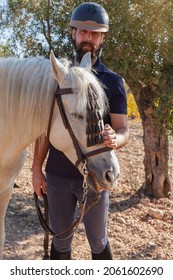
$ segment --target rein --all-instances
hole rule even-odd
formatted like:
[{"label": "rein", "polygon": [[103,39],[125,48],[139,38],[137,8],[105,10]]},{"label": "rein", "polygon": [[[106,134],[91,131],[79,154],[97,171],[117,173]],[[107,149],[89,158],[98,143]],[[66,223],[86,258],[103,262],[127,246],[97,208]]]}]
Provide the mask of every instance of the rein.
[{"label": "rein", "polygon": [[[88,191],[88,186],[86,181],[88,174],[87,169],[84,168],[83,172],[84,176],[83,187],[83,195],[82,200],[80,204],[80,215],[73,224],[60,234],[56,234],[49,226],[49,225],[48,202],[46,193],[41,192],[43,197],[44,203],[44,216],[39,205],[38,197],[36,193],[34,191],[34,195],[35,205],[39,221],[41,226],[44,231],[44,240],[43,244],[44,250],[44,254],[42,258],[44,260],[48,260],[49,258],[48,248],[49,242],[49,236],[52,236],[62,240],[65,240],[71,237],[77,229],[83,218],[93,205],[97,203],[100,198],[101,194],[100,193],[96,193],[94,198],[88,206],[86,207]],[[86,165],[86,161],[85,163],[84,167]]]},{"label": "rein", "polygon": [[[84,178],[83,183],[83,196],[82,201],[80,204],[80,211],[81,211],[80,215],[74,223],[68,228],[63,232],[59,234],[54,233],[52,229],[49,226],[48,206],[47,199],[47,195],[43,193],[44,205],[44,215],[43,215],[38,201],[38,197],[35,192],[34,195],[35,204],[39,220],[42,227],[44,231],[44,253],[43,259],[49,259],[48,253],[48,249],[49,235],[53,236],[62,240],[65,240],[71,237],[77,229],[82,220],[84,216],[94,204],[98,201],[100,197],[100,193],[96,193],[95,197],[91,203],[86,207],[88,191],[87,177],[89,173],[87,166],[87,160],[88,158],[101,153],[112,150],[111,148],[105,147],[100,148],[84,154],[81,149],[79,144],[74,134],[71,126],[66,114],[64,106],[62,100],[62,95],[69,94],[73,94],[72,88],[68,88],[60,89],[58,85],[52,101],[49,119],[47,133],[47,138],[49,139],[52,120],[55,103],[56,101],[58,106],[64,126],[68,131],[71,137],[77,156],[77,160],[75,164],[76,168],[80,165],[81,170],[80,170]],[[98,143],[101,143],[100,139]],[[92,146],[91,144],[88,146]],[[99,120],[100,122],[100,117]]]}]

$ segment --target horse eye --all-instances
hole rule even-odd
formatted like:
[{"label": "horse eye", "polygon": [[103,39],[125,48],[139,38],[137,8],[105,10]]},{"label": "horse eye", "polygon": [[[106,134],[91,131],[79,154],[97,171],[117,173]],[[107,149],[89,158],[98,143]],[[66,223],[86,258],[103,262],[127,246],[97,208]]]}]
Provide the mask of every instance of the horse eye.
[{"label": "horse eye", "polygon": [[85,116],[81,115],[75,113],[72,113],[71,116],[75,119],[83,120],[85,118],[83,117]]}]

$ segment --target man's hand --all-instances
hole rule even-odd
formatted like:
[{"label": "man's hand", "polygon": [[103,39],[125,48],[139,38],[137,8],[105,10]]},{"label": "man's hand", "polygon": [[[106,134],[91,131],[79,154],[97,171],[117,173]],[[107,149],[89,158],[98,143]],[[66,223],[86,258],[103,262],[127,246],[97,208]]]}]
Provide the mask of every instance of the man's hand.
[{"label": "man's hand", "polygon": [[46,193],[46,180],[44,174],[40,171],[36,171],[38,172],[33,172],[32,182],[34,190],[35,193],[42,199],[43,197],[41,192]]},{"label": "man's hand", "polygon": [[104,142],[103,143],[105,146],[115,149],[118,147],[118,141],[116,132],[112,128],[109,124],[106,124],[104,128],[104,131],[102,133]]}]

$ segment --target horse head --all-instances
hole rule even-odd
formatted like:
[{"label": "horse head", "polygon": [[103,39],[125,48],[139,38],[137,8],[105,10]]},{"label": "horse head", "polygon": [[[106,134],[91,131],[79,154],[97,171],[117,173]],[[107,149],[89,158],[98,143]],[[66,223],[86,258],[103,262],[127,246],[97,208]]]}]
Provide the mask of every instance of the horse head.
[{"label": "horse head", "polygon": [[[90,53],[85,54],[79,66],[70,67],[66,65],[61,61],[57,60],[52,52],[50,57],[53,77],[58,82],[59,88],[62,94],[61,96],[63,109],[70,127],[71,127],[72,133],[65,129],[64,124],[60,115],[61,108],[55,105],[50,133],[50,141],[54,147],[64,152],[71,162],[76,165],[80,172],[83,174],[84,161],[87,167],[87,182],[90,188],[97,192],[106,189],[112,190],[119,175],[119,168],[118,161],[113,150],[105,148],[99,139],[103,128],[103,116],[107,109],[107,100],[103,88],[94,75],[90,72],[92,67],[91,58]],[[87,112],[87,106],[97,109],[97,112],[93,113],[98,116],[98,132],[94,131],[94,143],[87,145],[87,122],[91,112]],[[90,100],[88,105],[88,100],[91,96],[95,96]],[[75,140],[71,137],[73,132]]]}]

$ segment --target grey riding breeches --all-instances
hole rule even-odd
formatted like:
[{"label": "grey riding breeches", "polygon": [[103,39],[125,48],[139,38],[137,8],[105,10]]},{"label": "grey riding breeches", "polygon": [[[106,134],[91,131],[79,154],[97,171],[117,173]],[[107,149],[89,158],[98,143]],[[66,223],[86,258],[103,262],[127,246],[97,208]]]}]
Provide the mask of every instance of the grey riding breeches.
[{"label": "grey riding breeches", "polygon": [[[60,177],[47,173],[46,176],[47,188],[47,192],[49,208],[49,212],[52,230],[57,234],[60,234],[65,230],[72,225],[76,217],[77,201],[81,202],[83,194],[82,181],[81,179],[75,179]],[[103,251],[108,242],[107,231],[107,226],[109,203],[109,192],[104,190],[101,194],[101,198],[99,200],[87,213],[84,217],[83,221],[85,228],[88,241],[92,252],[98,254]],[[62,240],[56,237],[53,237],[53,242],[55,249],[59,252],[67,252],[71,250],[73,236],[65,240]],[[95,195],[94,191],[89,191],[88,196],[87,203],[91,202]]]}]

